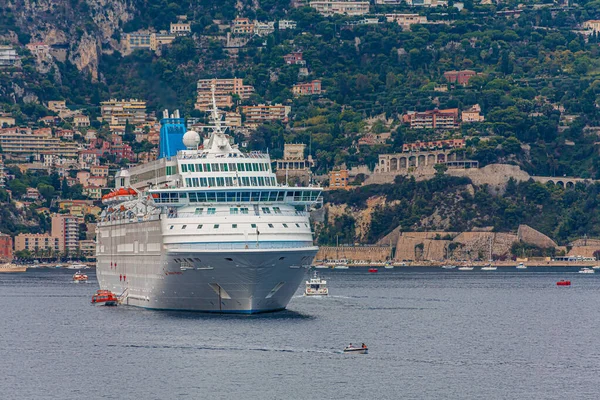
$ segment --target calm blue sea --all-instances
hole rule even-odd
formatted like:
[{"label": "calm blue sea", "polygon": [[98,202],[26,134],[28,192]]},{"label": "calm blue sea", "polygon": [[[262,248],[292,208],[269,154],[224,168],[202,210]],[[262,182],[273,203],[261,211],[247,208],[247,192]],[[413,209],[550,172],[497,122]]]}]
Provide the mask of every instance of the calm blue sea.
[{"label": "calm blue sea", "polygon": [[[300,289],[285,312],[255,316],[225,316],[153,311],[126,307],[93,307],[88,303],[97,286],[93,270],[89,272],[91,284],[71,284],[72,271],[30,270],[23,274],[0,274],[0,398],[9,399],[600,399],[600,274],[578,275],[575,269],[553,269],[531,268],[523,272],[508,268],[490,272],[411,268],[398,268],[373,274],[363,270],[324,271],[332,295],[326,298],[303,298]],[[369,344],[369,355],[345,355],[340,352],[348,342]],[[557,279],[571,279],[572,287],[556,287]]]}]

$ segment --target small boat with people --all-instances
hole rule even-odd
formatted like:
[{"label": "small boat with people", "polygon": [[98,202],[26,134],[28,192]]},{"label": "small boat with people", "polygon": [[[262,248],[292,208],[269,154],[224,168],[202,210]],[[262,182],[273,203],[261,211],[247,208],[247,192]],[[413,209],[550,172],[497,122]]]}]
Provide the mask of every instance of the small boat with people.
[{"label": "small boat with people", "polygon": [[578,271],[578,273],[585,274],[594,274],[595,272],[595,270],[591,268],[585,267]]},{"label": "small boat with people", "polygon": [[72,279],[74,283],[85,282],[89,281],[88,280],[88,276],[85,274],[81,273],[81,271],[79,271],[74,274]]},{"label": "small boat with people", "polygon": [[385,263],[384,266],[385,269],[394,269],[394,265],[390,262],[389,261]]},{"label": "small boat with people", "polygon": [[522,262],[520,262],[516,267],[516,269],[527,269],[527,266]]},{"label": "small boat with people", "polygon": [[356,354],[368,354],[368,348],[365,343],[362,343],[361,347],[354,347],[352,343],[350,343],[345,349],[344,347],[343,353]]},{"label": "small boat with people", "polygon": [[98,290],[92,297],[91,304],[99,306],[117,306],[119,301],[118,297],[115,294],[108,290]]},{"label": "small boat with people", "polygon": [[313,277],[306,282],[304,294],[306,296],[327,296],[328,294],[327,282],[319,277],[315,270]]}]

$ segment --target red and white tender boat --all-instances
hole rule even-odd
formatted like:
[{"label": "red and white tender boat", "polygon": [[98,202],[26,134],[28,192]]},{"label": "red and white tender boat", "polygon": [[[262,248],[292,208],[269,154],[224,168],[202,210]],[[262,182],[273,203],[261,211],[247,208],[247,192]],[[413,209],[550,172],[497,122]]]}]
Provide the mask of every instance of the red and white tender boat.
[{"label": "red and white tender boat", "polygon": [[72,277],[74,283],[85,282],[89,281],[88,280],[88,276],[87,275],[82,273],[79,271],[73,275],[73,279]]},{"label": "red and white tender boat", "polygon": [[110,291],[106,290],[98,290],[92,297],[92,302],[91,300],[92,305],[105,306],[116,306],[118,303],[118,298],[115,294]]}]

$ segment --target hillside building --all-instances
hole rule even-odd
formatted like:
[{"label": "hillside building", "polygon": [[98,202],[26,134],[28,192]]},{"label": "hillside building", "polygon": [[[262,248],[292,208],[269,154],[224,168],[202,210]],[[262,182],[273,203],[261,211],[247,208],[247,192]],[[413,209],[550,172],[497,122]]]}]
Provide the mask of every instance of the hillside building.
[{"label": "hillside building", "polygon": [[62,157],[77,157],[78,149],[77,143],[71,142],[66,142],[52,136],[52,132],[50,128],[40,129],[33,131],[28,128],[5,128],[0,130],[0,146],[5,154],[13,158],[26,158],[33,156],[35,160],[39,160],[41,154],[53,154]]},{"label": "hillside building", "polygon": [[600,20],[587,20],[589,21],[585,21],[583,24],[584,29],[593,31],[594,32],[600,32]]},{"label": "hillside building", "polygon": [[306,147],[306,144],[296,144],[286,143],[284,146],[284,153],[282,159],[275,160],[276,166],[276,176],[281,183],[291,178],[299,180],[302,184],[307,184],[310,182],[311,172],[311,168],[314,167],[314,161],[310,153],[306,159],[304,155]]},{"label": "hillside building", "polygon": [[463,123],[483,122],[485,120],[484,116],[480,115],[481,111],[481,107],[477,104],[474,105],[467,109],[462,111],[461,115],[461,119]]},{"label": "hillside building", "polygon": [[295,21],[289,20],[279,20],[278,23],[278,28],[279,30],[296,29],[297,24]]},{"label": "hillside building", "polygon": [[465,147],[465,139],[449,139],[445,140],[440,140],[424,142],[419,141],[412,143],[407,143],[403,144],[402,152],[410,152],[427,151],[439,149],[443,149],[450,148],[450,149],[463,148]]},{"label": "hillside building", "polygon": [[322,15],[327,16],[331,16],[337,14],[347,15],[350,16],[363,15],[369,13],[370,7],[370,1],[346,1],[324,0],[317,0],[315,1],[310,1],[309,5]]},{"label": "hillside building", "polygon": [[422,16],[418,14],[401,14],[396,13],[392,14],[386,14],[385,17],[388,22],[394,22],[401,26],[403,30],[410,30],[411,25],[418,24],[426,24],[428,21],[426,16]]},{"label": "hillside building", "polygon": [[252,35],[254,32],[254,24],[247,18],[242,18],[238,17],[233,20],[231,27],[231,32],[236,35]]},{"label": "hillside building", "polygon": [[318,95],[322,93],[321,86],[321,80],[314,80],[306,83],[301,83],[297,84],[292,87],[292,92],[295,96],[312,95]]},{"label": "hillside building", "polygon": [[444,73],[444,76],[447,81],[451,83],[457,83],[464,86],[468,85],[470,79],[474,76],[476,76],[476,72],[471,70],[463,70],[459,71],[448,71]]},{"label": "hillside building", "polygon": [[291,111],[291,107],[278,104],[274,105],[270,105],[258,104],[260,105],[246,106],[242,106],[242,113],[245,117],[245,126],[251,128],[255,128],[262,123],[270,121],[281,121],[284,123],[288,123],[288,116]]},{"label": "hillside building", "polygon": [[191,24],[188,22],[184,22],[178,21],[178,22],[170,24],[170,28],[169,32],[178,36],[185,36],[190,34],[191,32]]},{"label": "hillside building", "polygon": [[0,67],[8,67],[16,65],[19,59],[16,50],[10,45],[0,45]]},{"label": "hillside building", "polygon": [[202,111],[206,111],[212,108],[212,86],[215,85],[215,99],[218,108],[231,108],[234,104],[232,95],[236,95],[242,100],[248,99],[254,92],[254,87],[250,85],[244,85],[242,78],[222,79],[218,79],[203,79],[198,81],[197,86],[197,99],[195,105],[195,109]]},{"label": "hillside building", "polygon": [[452,109],[438,110],[438,109],[421,112],[410,111],[402,117],[404,123],[408,123],[412,129],[455,129],[459,127],[458,120],[458,109]]},{"label": "hillside building", "polygon": [[124,100],[111,99],[108,101],[101,102],[101,120],[108,122],[111,130],[120,128],[124,129],[127,123],[134,125],[140,124],[145,122],[147,117],[146,110],[146,102],[141,100],[134,99]]},{"label": "hillside building", "polygon": [[329,190],[336,190],[340,189],[345,190],[349,189],[349,185],[348,169],[342,169],[340,170],[336,170],[330,171],[329,176]]}]

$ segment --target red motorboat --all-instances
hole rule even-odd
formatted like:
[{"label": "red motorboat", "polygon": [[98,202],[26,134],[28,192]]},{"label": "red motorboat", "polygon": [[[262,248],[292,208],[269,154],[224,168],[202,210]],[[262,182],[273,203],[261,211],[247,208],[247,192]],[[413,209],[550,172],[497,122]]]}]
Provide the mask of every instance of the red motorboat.
[{"label": "red motorboat", "polygon": [[376,268],[369,268],[368,272],[373,273],[377,273],[378,271],[378,269]]},{"label": "red motorboat", "polygon": [[556,285],[561,286],[569,286],[571,285],[571,281],[569,280],[561,280],[557,282]]},{"label": "red motorboat", "polygon": [[107,290],[98,290],[92,297],[92,302],[91,300],[92,305],[105,306],[116,306],[118,303],[118,297],[113,293]]}]

